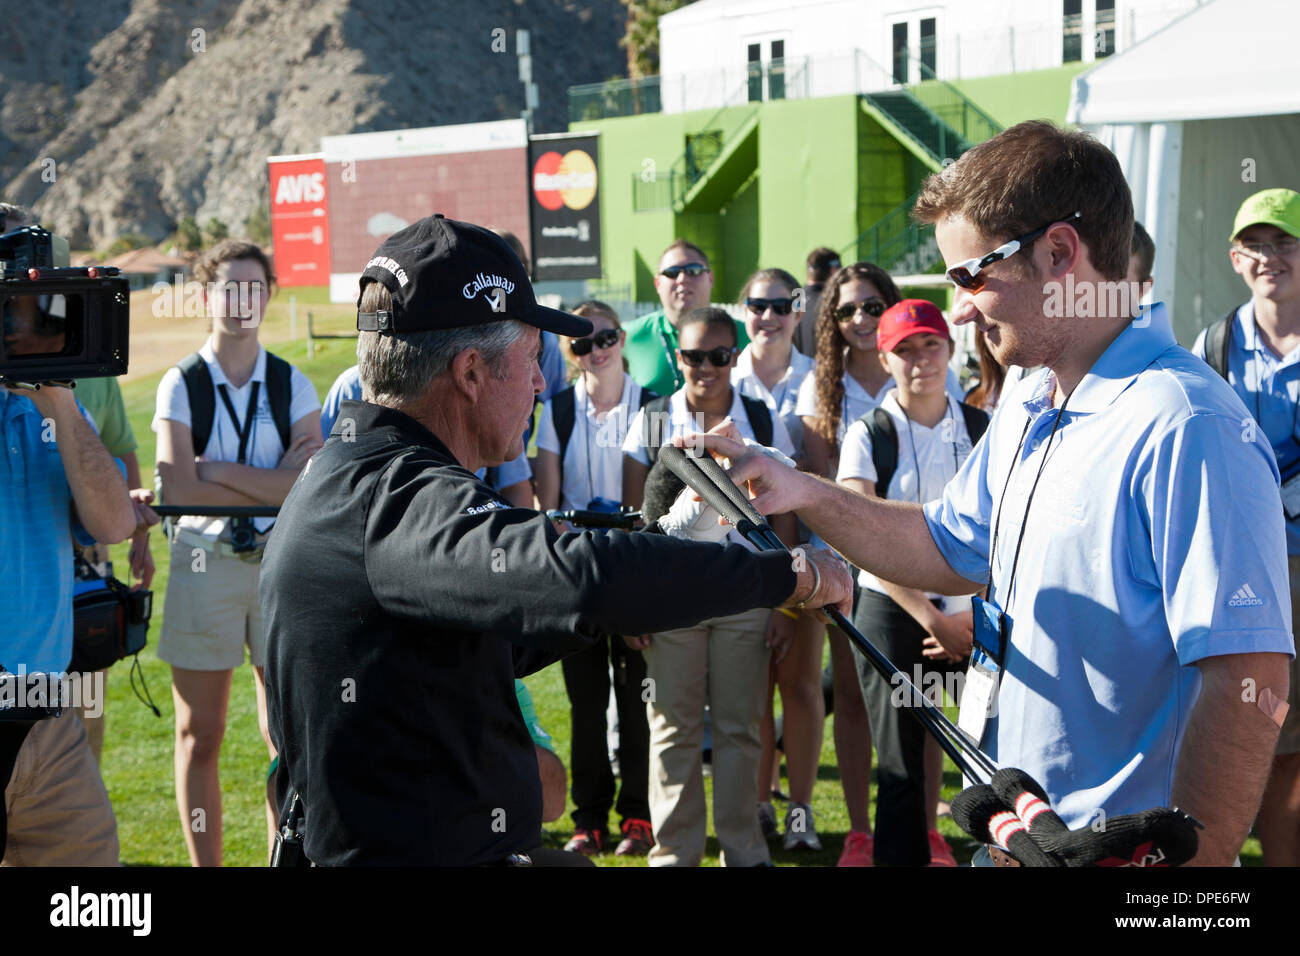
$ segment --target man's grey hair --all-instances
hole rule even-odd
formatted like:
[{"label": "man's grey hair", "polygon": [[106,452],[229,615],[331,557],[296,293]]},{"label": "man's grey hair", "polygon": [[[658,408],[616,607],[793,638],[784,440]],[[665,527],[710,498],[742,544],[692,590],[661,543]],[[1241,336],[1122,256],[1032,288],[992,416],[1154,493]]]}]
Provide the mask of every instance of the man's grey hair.
[{"label": "man's grey hair", "polygon": [[[357,354],[364,401],[393,407],[402,406],[418,399],[433,381],[448,371],[456,355],[467,349],[477,349],[492,369],[528,326],[516,320],[503,320],[480,325],[442,330],[401,333],[360,332],[358,340]],[[360,311],[371,312],[391,308],[391,298],[386,288],[376,282],[368,285],[363,293]]]}]

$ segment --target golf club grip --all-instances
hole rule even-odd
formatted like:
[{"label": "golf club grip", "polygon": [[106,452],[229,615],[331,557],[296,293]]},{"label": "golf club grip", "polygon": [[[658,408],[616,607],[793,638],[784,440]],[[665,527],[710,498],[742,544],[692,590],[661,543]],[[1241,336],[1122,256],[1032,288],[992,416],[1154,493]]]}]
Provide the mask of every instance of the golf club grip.
[{"label": "golf club grip", "polygon": [[712,456],[706,452],[702,457],[694,459],[702,472],[717,485],[734,505],[741,510],[742,514],[756,524],[761,525],[766,524],[766,520],[754,507],[744,491],[735,484]]},{"label": "golf club grip", "polygon": [[699,466],[700,460],[687,455],[683,450],[673,445],[665,445],[660,450],[659,457],[671,471],[729,522],[738,528],[749,518],[726,494],[724,490],[706,475]]}]

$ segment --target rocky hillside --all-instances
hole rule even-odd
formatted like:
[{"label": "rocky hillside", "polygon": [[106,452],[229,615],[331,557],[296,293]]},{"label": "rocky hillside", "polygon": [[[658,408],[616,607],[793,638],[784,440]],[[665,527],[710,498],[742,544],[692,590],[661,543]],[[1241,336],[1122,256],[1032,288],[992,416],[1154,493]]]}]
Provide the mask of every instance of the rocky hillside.
[{"label": "rocky hillside", "polygon": [[0,22],[0,197],[35,206],[44,224],[69,237],[74,247],[102,247],[118,235],[135,232],[159,241],[187,214],[203,222],[216,216],[237,232],[259,203],[266,203],[268,155],[317,151],[322,135],[517,118],[523,103],[514,38],[518,27],[531,32],[534,80],[539,88],[538,132],[566,129],[568,86],[604,80],[625,71],[625,53],[618,45],[626,14],[617,0],[41,0]]}]

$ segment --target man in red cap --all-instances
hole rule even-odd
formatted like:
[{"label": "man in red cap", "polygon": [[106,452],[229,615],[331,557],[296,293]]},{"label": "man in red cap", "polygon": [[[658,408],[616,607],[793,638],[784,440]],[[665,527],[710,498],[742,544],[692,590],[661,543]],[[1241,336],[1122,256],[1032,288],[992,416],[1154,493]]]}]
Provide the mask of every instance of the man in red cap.
[{"label": "man in red cap", "polygon": [[[876,331],[880,361],[897,384],[876,408],[848,427],[841,451],[837,482],[867,497],[927,503],[940,497],[985,431],[989,416],[947,394],[944,381],[954,345],[940,309],[929,301],[908,298],[886,309]],[[905,709],[922,705],[904,695],[902,687],[881,677],[859,651],[855,660],[878,757],[878,793],[873,862],[890,866],[956,866],[955,858],[935,826],[941,765],[926,767],[924,729]],[[952,687],[971,651],[972,613],[967,599],[945,599],[933,591],[903,587],[864,571],[859,573],[860,594],[853,623],[937,704],[943,703],[938,687]]]}]

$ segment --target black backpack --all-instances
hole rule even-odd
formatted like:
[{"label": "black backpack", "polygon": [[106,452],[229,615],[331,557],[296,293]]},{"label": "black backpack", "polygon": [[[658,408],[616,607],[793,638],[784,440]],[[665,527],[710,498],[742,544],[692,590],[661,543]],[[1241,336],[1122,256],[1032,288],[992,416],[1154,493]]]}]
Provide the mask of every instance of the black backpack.
[{"label": "black backpack", "polygon": [[[658,397],[644,405],[643,443],[650,458],[652,468],[657,461],[663,435],[666,430],[655,426],[668,412],[670,397]],[[740,397],[756,441],[761,445],[771,446],[774,434],[774,426],[769,408],[762,400],[743,395]]]},{"label": "black backpack", "polygon": [[1207,331],[1205,341],[1205,360],[1224,380],[1228,380],[1228,355],[1231,337],[1231,327],[1236,315],[1236,308],[1211,325]]},{"label": "black backpack", "polygon": [[[882,499],[886,498],[889,485],[897,469],[899,444],[897,434],[892,417],[882,408],[878,406],[858,419],[866,426],[871,441],[872,459],[877,473],[876,486],[877,496]],[[978,443],[986,431],[990,419],[986,412],[964,402],[958,402],[972,446]]]},{"label": "black backpack", "polygon": [[[211,437],[216,402],[214,385],[205,360],[197,351],[188,356],[176,365],[181,371],[190,406],[194,453],[197,457],[203,454]],[[281,358],[267,351],[266,374],[266,389],[273,419],[283,448],[287,450],[291,442],[291,365]]]},{"label": "black backpack", "polygon": [[[553,395],[552,401],[552,417],[560,447],[559,457],[562,465],[576,421],[576,386],[571,386]],[[660,398],[656,393],[646,388],[641,387],[638,408],[644,408],[651,402]]]}]

